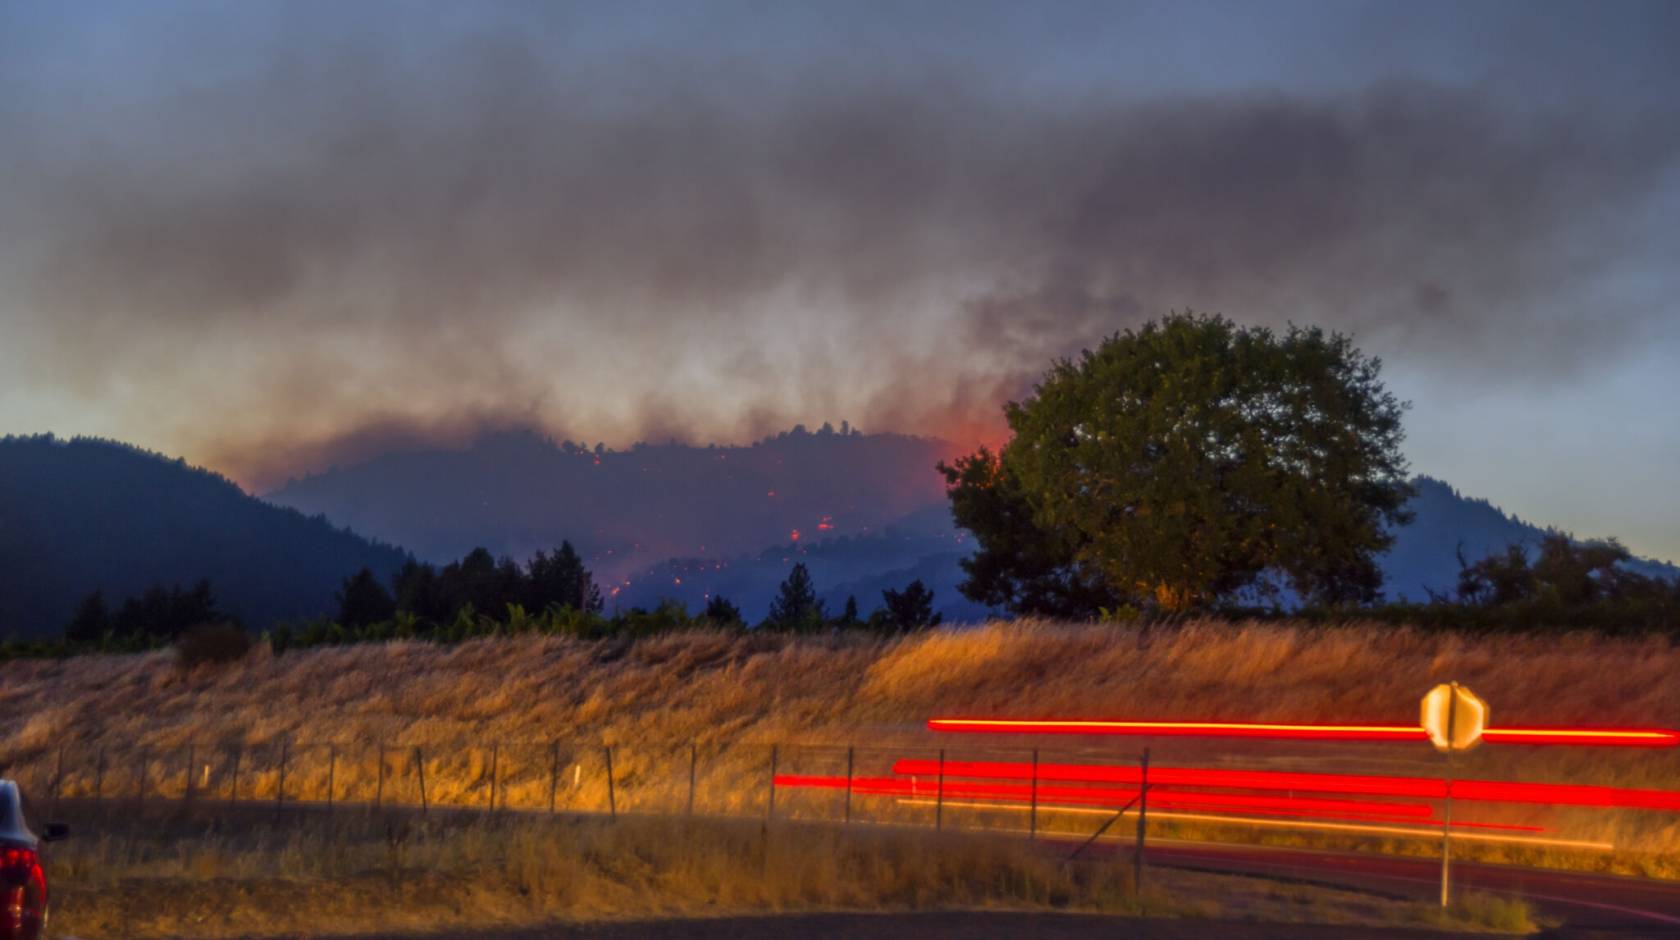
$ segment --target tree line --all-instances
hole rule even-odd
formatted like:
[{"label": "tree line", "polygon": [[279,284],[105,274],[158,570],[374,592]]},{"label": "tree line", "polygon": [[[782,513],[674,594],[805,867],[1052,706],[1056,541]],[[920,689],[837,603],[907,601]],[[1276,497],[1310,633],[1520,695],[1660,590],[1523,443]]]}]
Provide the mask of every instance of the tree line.
[{"label": "tree line", "polygon": [[1588,629],[1604,633],[1672,632],[1680,627],[1680,579],[1653,577],[1627,568],[1632,554],[1615,539],[1580,541],[1553,529],[1533,544],[1514,543],[1481,559],[1469,560],[1459,551],[1460,574],[1453,593],[1433,595],[1427,604],[1388,605],[1377,612],[1386,620],[1462,630],[1532,631],[1549,628]]},{"label": "tree line", "polygon": [[939,625],[943,617],[934,610],[934,593],[917,579],[901,590],[882,591],[883,604],[866,618],[860,615],[856,597],[849,597],[840,615],[831,615],[818,594],[805,564],[794,564],[762,620],[751,623],[738,607],[722,595],[711,596],[702,610],[692,613],[681,601],[666,599],[651,609],[636,607],[606,615],[601,592],[575,549],[566,541],[555,553],[538,552],[524,567],[507,557],[498,561],[482,547],[439,569],[412,561],[396,573],[389,589],[367,568],[347,578],[340,591],[338,617],[278,625],[269,632],[274,649],[363,641],[412,638],[451,642],[484,636],[531,633],[587,637],[640,636],[698,627],[802,633],[842,629],[869,629],[885,632],[916,630]]},{"label": "tree line", "polygon": [[[829,613],[803,563],[793,565],[763,619],[751,623],[733,602],[714,594],[697,614],[675,599],[606,615],[601,591],[574,546],[565,541],[555,552],[540,551],[523,565],[479,547],[441,568],[409,559],[385,584],[367,567],[345,578],[337,594],[337,615],[275,624],[264,634],[274,651],[330,644],[403,639],[455,642],[478,637],[532,633],[585,637],[640,636],[698,627],[800,633],[847,629],[899,632],[938,626],[943,618],[934,608],[934,593],[917,579],[900,590],[883,590],[881,606],[865,617],[852,596],[838,615]],[[210,581],[202,580],[188,588],[157,585],[111,609],[100,590],[86,596],[58,642],[8,643],[5,650],[13,655],[65,654],[88,650],[129,651],[188,643],[228,649],[228,627],[238,630],[237,620],[219,607]]]}]

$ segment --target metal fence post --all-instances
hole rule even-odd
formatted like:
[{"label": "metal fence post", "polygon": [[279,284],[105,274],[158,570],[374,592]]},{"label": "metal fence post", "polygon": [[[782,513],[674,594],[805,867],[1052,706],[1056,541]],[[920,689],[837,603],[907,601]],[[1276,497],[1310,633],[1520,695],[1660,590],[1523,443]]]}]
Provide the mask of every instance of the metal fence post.
[{"label": "metal fence post", "polygon": [[492,759],[488,784],[489,788],[488,797],[488,811],[493,812],[495,811],[499,757],[499,742],[492,745]]},{"label": "metal fence post", "polygon": [[334,798],[336,766],[336,744],[329,744],[329,767],[327,781],[327,796],[326,801],[328,813],[332,811],[334,803]]},{"label": "metal fence post", "polygon": [[616,820],[616,799],[611,746],[605,746],[604,751],[606,770],[607,789],[609,801],[609,815]]},{"label": "metal fence post", "polygon": [[1036,840],[1038,813],[1039,754],[1038,749],[1034,748],[1031,755],[1031,771],[1029,825],[1029,840]]},{"label": "metal fence post", "polygon": [[1144,853],[1147,811],[1149,750],[1146,746],[1141,753],[1141,773],[1134,867],[1134,892],[1141,896],[1144,862]]},{"label": "metal fence post", "polygon": [[1444,804],[1441,859],[1441,881],[1440,904],[1443,909],[1448,908],[1450,901],[1450,868],[1451,848],[1450,843],[1452,819],[1452,800],[1451,751],[1447,752],[1448,772],[1444,794]]},{"label": "metal fence post", "polygon": [[560,753],[558,742],[551,742],[551,764],[550,787],[548,806],[550,814],[554,814],[556,807],[557,789]]},{"label": "metal fence post", "polygon": [[773,744],[771,748],[769,767],[769,789],[766,820],[773,820],[775,815],[776,781],[778,758],[778,745]]},{"label": "metal fence post", "polygon": [[691,818],[694,814],[696,787],[697,765],[697,743],[691,741],[690,750],[690,762],[688,780],[688,788],[686,814]]},{"label": "metal fence post", "polygon": [[847,825],[851,823],[854,770],[854,746],[847,746],[847,764],[844,811],[844,820]]},{"label": "metal fence post", "polygon": [[936,831],[942,830],[943,802],[943,790],[945,778],[945,750],[941,748],[938,754],[938,773],[936,795]]},{"label": "metal fence post", "polygon": [[429,808],[426,790],[424,753],[420,746],[415,746],[414,751],[416,765],[418,774],[419,786],[422,808],[422,815],[426,814]]}]

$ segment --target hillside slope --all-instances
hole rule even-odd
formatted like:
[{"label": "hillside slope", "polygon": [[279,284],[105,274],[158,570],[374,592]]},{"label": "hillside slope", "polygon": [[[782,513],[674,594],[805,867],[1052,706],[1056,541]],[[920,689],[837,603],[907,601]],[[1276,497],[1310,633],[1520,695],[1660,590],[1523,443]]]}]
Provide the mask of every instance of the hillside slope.
[{"label": "hillside slope", "polygon": [[35,437],[0,439],[0,635],[55,636],[83,596],[98,588],[113,605],[153,584],[183,584],[210,578],[222,608],[257,628],[277,619],[307,616],[336,611],[334,595],[344,577],[366,565],[382,575],[394,572],[407,555],[316,518],[261,502],[219,475],[128,446],[99,440]]},{"label": "hillside slope", "polygon": [[[1382,559],[1386,592],[1391,599],[1427,600],[1430,591],[1450,594],[1455,587],[1459,568],[1458,553],[1471,560],[1477,560],[1517,542],[1536,549],[1547,530],[1505,513],[1487,500],[1466,497],[1443,481],[1421,476],[1413,481],[1418,493],[1408,506],[1415,514],[1415,521],[1397,531],[1395,545]],[[1657,561],[1637,559],[1628,567],[1645,575],[1666,578],[1680,577],[1680,568]],[[1572,533],[1582,538],[1601,537],[1611,533]]]},{"label": "hillside slope", "polygon": [[[467,448],[387,455],[291,483],[270,495],[282,504],[326,515],[436,561],[450,560],[479,545],[521,559],[566,539],[578,547],[604,586],[620,589],[608,605],[650,607],[669,597],[698,610],[711,595],[725,595],[755,622],[795,561],[809,566],[819,592],[836,614],[848,595],[856,595],[864,616],[881,604],[881,591],[921,579],[936,592],[936,605],[948,620],[973,622],[990,613],[960,595],[960,563],[975,543],[952,522],[936,462],[952,455],[952,446],[926,438],[798,429],[743,447],[640,445],[626,451],[592,450],[525,432],[488,435]],[[1459,549],[1475,560],[1517,541],[1537,545],[1544,529],[1508,515],[1485,500],[1464,496],[1440,480],[1418,477],[1414,523],[1397,530],[1395,547],[1381,560],[1389,599],[1419,601],[1456,587]],[[1672,566],[1641,562],[1643,573],[1680,576]]]},{"label": "hillside slope", "polygon": [[941,501],[873,532],[774,545],[760,552],[731,559],[673,559],[607,583],[615,607],[652,607],[665,598],[680,600],[692,610],[702,609],[710,596],[721,595],[738,606],[749,623],[761,620],[794,562],[806,565],[829,614],[840,615],[848,597],[856,597],[862,617],[881,605],[883,589],[899,589],[917,579],[934,592],[935,605],[948,621],[970,623],[986,620],[994,613],[961,595],[959,585],[965,576],[958,563],[973,550],[973,538],[953,524],[948,507]]},{"label": "hillside slope", "polygon": [[943,483],[933,467],[951,448],[936,439],[798,428],[747,446],[638,445],[626,451],[586,448],[523,431],[485,436],[466,449],[389,454],[358,465],[291,482],[267,497],[308,513],[322,513],[353,528],[402,545],[429,561],[448,561],[478,546],[522,559],[569,539],[602,578],[615,581],[639,568],[676,557],[732,558],[771,546],[833,534],[864,535],[927,505],[944,502]]},{"label": "hillside slope", "polygon": [[[1583,635],[1471,637],[1374,626],[1327,628],[1203,621],[1149,631],[1017,622],[885,639],[857,632],[808,637],[694,632],[629,641],[515,637],[440,646],[408,641],[254,655],[238,665],[181,672],[168,652],[0,663],[0,774],[17,767],[35,780],[63,749],[80,785],[90,785],[96,753],[126,769],[139,752],[152,755],[154,786],[177,786],[188,747],[217,769],[203,772],[215,787],[234,748],[253,753],[244,760],[246,787],[272,788],[278,742],[289,740],[295,793],[323,786],[334,741],[339,785],[372,799],[375,747],[399,757],[425,747],[431,798],[441,803],[479,801],[494,744],[501,745],[501,776],[512,798],[542,802],[551,778],[547,741],[563,742],[598,783],[600,744],[614,745],[625,800],[684,777],[690,743],[708,755],[708,767],[732,759],[749,775],[761,773],[770,743],[781,743],[786,773],[816,765],[793,745],[802,742],[917,750],[995,748],[1093,749],[1110,760],[1151,744],[1162,763],[1229,758],[1358,772],[1438,773],[1440,759],[1427,746],[1300,743],[1286,752],[1221,741],[1057,738],[1039,742],[992,735],[978,741],[931,735],[922,724],[933,715],[1412,723],[1421,693],[1444,679],[1463,681],[1491,704],[1494,725],[1566,724],[1680,727],[1680,651],[1665,638],[1626,640]],[[1489,747],[1467,754],[1459,768],[1467,776],[1680,788],[1680,751]],[[1617,840],[1656,838],[1680,846],[1680,821],[1632,819]],[[742,787],[742,799],[762,798],[756,783]]]}]

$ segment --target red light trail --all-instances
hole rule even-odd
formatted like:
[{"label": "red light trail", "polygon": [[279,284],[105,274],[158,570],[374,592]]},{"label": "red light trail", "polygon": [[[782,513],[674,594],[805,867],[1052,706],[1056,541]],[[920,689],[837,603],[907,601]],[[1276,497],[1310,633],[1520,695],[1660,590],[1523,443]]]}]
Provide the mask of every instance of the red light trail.
[{"label": "red light trail", "polygon": [[[1150,769],[1151,789],[1160,786],[1265,790],[1439,800],[1447,796],[1447,783],[1439,778],[1156,767]],[[1605,786],[1457,779],[1451,783],[1454,800],[1680,812],[1680,791],[1622,788]],[[1085,764],[1039,764],[1039,781],[1136,785],[1142,781],[1140,769],[1129,766]],[[1004,780],[1032,780],[1032,764],[1022,762],[948,761],[943,765],[946,777]],[[893,764],[894,774],[930,776],[939,774],[938,761],[904,759]]]}]

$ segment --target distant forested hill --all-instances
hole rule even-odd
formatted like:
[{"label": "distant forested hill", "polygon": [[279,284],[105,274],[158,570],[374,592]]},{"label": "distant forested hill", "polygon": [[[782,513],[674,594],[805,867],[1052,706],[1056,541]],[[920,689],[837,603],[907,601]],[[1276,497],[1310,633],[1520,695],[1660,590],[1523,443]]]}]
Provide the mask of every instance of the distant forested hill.
[{"label": "distant forested hill", "polygon": [[89,439],[63,440],[47,436],[0,438],[0,637],[57,635],[83,595],[100,588],[112,606],[156,583],[187,585],[203,577],[211,580],[222,608],[258,628],[274,620],[335,612],[334,595],[343,578],[366,565],[386,577],[407,557],[400,549],[372,542],[326,521],[264,503],[214,473],[119,443]]},{"label": "distant forested hill", "polygon": [[954,449],[938,440],[893,434],[868,434],[825,426],[814,433],[799,427],[743,447],[643,443],[623,451],[554,441],[530,431],[486,435],[465,449],[396,453],[286,484],[267,498],[307,513],[321,513],[358,531],[400,544],[431,562],[457,558],[476,546],[520,559],[569,539],[598,574],[611,580],[671,558],[733,558],[775,545],[874,532],[914,511],[945,502],[943,481],[934,465]]},{"label": "distant forested hill", "polygon": [[[937,592],[936,604],[950,620],[974,620],[985,613],[955,590],[963,576],[957,562],[974,548],[972,539],[952,525],[936,461],[953,455],[953,447],[938,440],[825,428],[814,433],[798,428],[746,446],[641,445],[622,451],[586,447],[523,431],[490,435],[463,449],[396,453],[291,483],[268,498],[407,547],[431,561],[448,561],[479,545],[522,560],[565,539],[577,546],[609,594],[608,605],[650,607],[668,596],[699,610],[708,594],[723,594],[756,621],[794,561],[807,564],[818,591],[836,612],[848,594],[856,594],[864,615],[881,603],[880,591],[918,578]],[[1459,548],[1475,560],[1518,540],[1536,545],[1544,529],[1504,513],[1486,501],[1465,497],[1440,480],[1419,477],[1415,523],[1402,529],[1383,564],[1388,598],[1426,601],[1429,591],[1450,592],[1457,582]],[[1643,573],[1675,576],[1675,568],[1640,562]]]},{"label": "distant forested hill", "polygon": [[737,605],[750,624],[763,619],[773,597],[794,563],[806,564],[818,594],[832,615],[840,615],[847,597],[856,596],[862,616],[881,606],[883,589],[901,589],[912,580],[920,580],[935,593],[935,606],[951,622],[972,622],[988,618],[988,610],[962,596],[956,587],[964,577],[958,562],[973,549],[973,538],[953,524],[948,508],[941,501],[876,531],[809,542],[777,544],[752,554],[729,559],[673,559],[606,583],[609,607],[651,607],[666,598],[681,600],[692,610],[702,609],[710,595],[721,595]]},{"label": "distant forested hill", "polygon": [[[1505,513],[1488,501],[1465,496],[1441,480],[1420,476],[1412,482],[1418,493],[1409,506],[1417,516],[1413,523],[1396,531],[1396,543],[1383,560],[1386,593],[1391,600],[1426,601],[1430,590],[1450,594],[1456,585],[1459,570],[1458,553],[1461,548],[1465,558],[1475,561],[1517,542],[1536,548],[1545,529]],[[1667,563],[1638,559],[1628,567],[1644,575],[1668,578],[1680,577],[1680,570]],[[1614,533],[1571,533],[1581,538],[1606,537]]]},{"label": "distant forested hill", "polygon": [[[958,562],[974,548],[972,538],[953,524],[946,504],[941,500],[874,532],[810,542],[779,544],[755,553],[727,559],[675,559],[637,571],[606,585],[619,591],[613,598],[619,605],[651,607],[663,598],[677,598],[697,610],[709,594],[722,594],[740,607],[749,620],[759,620],[793,562],[806,564],[818,592],[837,614],[847,595],[855,595],[864,616],[880,605],[882,589],[899,589],[916,578],[936,592],[935,605],[950,622],[984,620],[986,610],[963,597],[956,588],[964,578]],[[1394,548],[1381,560],[1389,600],[1428,601],[1430,591],[1451,596],[1458,580],[1458,550],[1474,561],[1516,542],[1536,548],[1545,530],[1504,513],[1486,500],[1465,497],[1442,481],[1422,476],[1413,481],[1418,492],[1410,507],[1417,516],[1412,524],[1397,530]],[[1642,574],[1669,578],[1680,577],[1675,566],[1639,559],[1629,566]]]}]

